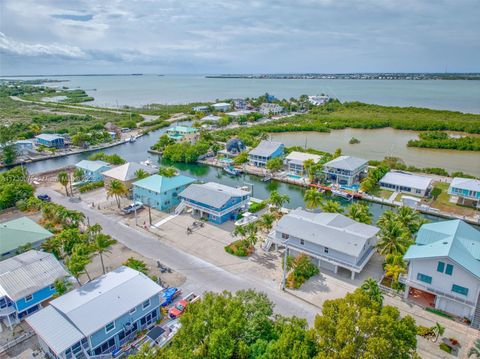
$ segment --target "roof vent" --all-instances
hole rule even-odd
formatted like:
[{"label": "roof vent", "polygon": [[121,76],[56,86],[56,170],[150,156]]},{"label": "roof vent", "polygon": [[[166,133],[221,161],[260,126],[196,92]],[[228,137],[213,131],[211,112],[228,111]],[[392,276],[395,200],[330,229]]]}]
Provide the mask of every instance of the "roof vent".
[{"label": "roof vent", "polygon": [[444,241],[443,244],[447,245],[449,243],[446,241]]}]

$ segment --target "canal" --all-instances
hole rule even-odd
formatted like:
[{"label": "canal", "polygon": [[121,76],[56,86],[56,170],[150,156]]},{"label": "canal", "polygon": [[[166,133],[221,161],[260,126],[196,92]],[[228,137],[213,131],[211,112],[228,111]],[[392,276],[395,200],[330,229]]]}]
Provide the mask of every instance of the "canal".
[{"label": "canal", "polygon": [[[233,177],[224,173],[222,169],[201,164],[168,163],[157,156],[148,154],[147,150],[157,141],[161,134],[165,132],[167,128],[163,128],[146,135],[139,138],[133,143],[128,143],[95,152],[104,152],[108,154],[117,154],[127,161],[133,161],[138,162],[143,161],[149,157],[154,161],[158,161],[162,165],[174,166],[183,174],[196,178],[201,181],[213,181],[236,187],[248,185],[253,189],[253,197],[261,199],[267,199],[271,191],[276,190],[289,196],[290,200],[285,206],[289,208],[304,207],[303,197],[305,190],[304,188],[294,185],[276,181],[262,182],[259,177],[246,174],[239,176]],[[30,174],[43,172],[62,167],[74,165],[81,160],[89,157],[94,152],[90,152],[36,162],[28,163],[26,166]],[[390,206],[367,202],[376,220],[385,210],[392,208]],[[346,206],[349,204],[347,201],[339,198],[332,198]],[[429,216],[424,216],[432,221],[438,221],[439,217]],[[181,122],[178,124],[188,125],[190,122]]]}]

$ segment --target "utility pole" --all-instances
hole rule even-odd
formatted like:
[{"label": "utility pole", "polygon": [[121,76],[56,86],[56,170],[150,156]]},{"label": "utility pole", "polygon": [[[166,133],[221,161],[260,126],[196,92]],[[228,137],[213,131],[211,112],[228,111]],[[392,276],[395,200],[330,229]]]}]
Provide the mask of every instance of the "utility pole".
[{"label": "utility pole", "polygon": [[149,223],[151,227],[152,225],[151,209],[150,202],[150,198],[148,198],[148,205],[149,219]]},{"label": "utility pole", "polygon": [[287,241],[284,242],[285,246],[284,258],[283,269],[282,287],[282,288],[280,289],[285,290],[286,282],[287,265],[288,247],[288,246]]}]

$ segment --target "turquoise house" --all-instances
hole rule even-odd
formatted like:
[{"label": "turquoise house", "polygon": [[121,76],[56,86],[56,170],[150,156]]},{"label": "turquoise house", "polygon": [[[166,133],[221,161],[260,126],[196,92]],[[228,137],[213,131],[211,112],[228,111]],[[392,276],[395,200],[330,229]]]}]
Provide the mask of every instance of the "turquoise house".
[{"label": "turquoise house", "polygon": [[176,142],[187,142],[193,144],[200,138],[199,130],[195,128],[187,126],[175,126],[170,128],[166,132],[168,137]]},{"label": "turquoise house", "polygon": [[111,169],[111,166],[107,162],[96,160],[98,161],[82,160],[75,165],[76,168],[82,170],[84,174],[83,179],[84,182],[95,182],[104,180],[103,172]]},{"label": "turquoise house", "polygon": [[181,192],[189,185],[195,182],[195,179],[184,175],[179,175],[171,177],[167,177],[159,175],[153,175],[133,183],[133,199],[154,208],[161,210],[167,210],[181,203],[177,195]]},{"label": "turquoise house", "polygon": [[192,184],[179,194],[182,201],[176,213],[186,208],[191,208],[194,215],[205,218],[214,223],[220,224],[230,220],[236,220],[238,215],[242,212],[248,209],[248,204],[250,197],[250,192],[236,188],[213,182],[209,182],[204,184]]},{"label": "turquoise house", "polygon": [[27,318],[27,322],[37,335],[39,344],[42,349],[49,357],[66,359],[75,358],[89,358],[97,356],[105,358],[122,355],[122,347],[133,341],[138,333],[154,326],[161,317],[160,309],[162,287],[143,274],[128,267],[122,266],[50,302],[49,306]]},{"label": "turquoise house", "polygon": [[25,317],[39,310],[45,302],[49,300],[56,292],[54,284],[55,280],[61,278],[68,276],[68,274],[59,262],[52,254],[33,250],[31,250],[0,262],[0,320],[4,320],[11,327],[13,323],[17,323]]},{"label": "turquoise house", "polygon": [[455,177],[452,181],[449,187],[448,192],[449,195],[457,197],[457,203],[461,205],[465,205],[470,206],[476,208],[480,208],[480,180],[474,179]]},{"label": "turquoise house", "polygon": [[60,149],[65,147],[65,142],[64,137],[61,136],[56,134],[41,134],[36,136],[35,136],[37,144],[42,145],[47,147]]}]

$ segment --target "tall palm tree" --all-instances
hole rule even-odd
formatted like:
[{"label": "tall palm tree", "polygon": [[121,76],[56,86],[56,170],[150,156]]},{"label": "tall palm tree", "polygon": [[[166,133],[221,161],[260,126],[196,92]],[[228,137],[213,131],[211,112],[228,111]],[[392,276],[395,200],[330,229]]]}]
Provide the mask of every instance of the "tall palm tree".
[{"label": "tall palm tree", "polygon": [[385,276],[391,278],[396,283],[398,283],[399,276],[402,274],[406,273],[406,269],[401,266],[397,264],[386,264],[385,267]]},{"label": "tall palm tree", "polygon": [[66,259],[65,264],[70,273],[74,276],[79,286],[80,285],[81,285],[79,278],[81,274],[85,273],[86,271],[86,266],[90,263],[90,259],[86,256],[82,255],[80,255],[77,253],[73,253],[71,256]]},{"label": "tall palm tree", "polygon": [[55,291],[54,297],[58,297],[64,294],[68,291],[72,284],[71,283],[66,277],[62,277],[64,278],[58,278],[54,281],[54,285]]},{"label": "tall palm tree", "polygon": [[323,200],[322,194],[316,189],[314,188],[310,188],[312,189],[307,190],[304,195],[304,200],[306,208],[311,209],[313,209],[317,208],[322,204]]},{"label": "tall palm tree", "polygon": [[407,228],[412,235],[414,235],[424,223],[428,222],[420,216],[419,212],[407,206],[403,206],[398,209],[397,220],[403,224],[405,228]]},{"label": "tall palm tree", "polygon": [[102,233],[98,233],[94,238],[93,243],[93,247],[95,251],[100,257],[102,268],[103,274],[105,274],[105,268],[103,258],[103,254],[106,253],[111,253],[110,247],[117,242],[108,235]]},{"label": "tall palm tree", "polygon": [[288,195],[284,194],[280,194],[278,191],[274,190],[270,194],[268,201],[271,204],[278,210],[282,207],[284,203],[286,203],[290,202],[290,199]]},{"label": "tall palm tree", "polygon": [[74,170],[73,177],[75,181],[80,181],[84,178],[85,174],[82,168],[77,168]]},{"label": "tall palm tree", "polygon": [[474,346],[469,348],[468,353],[468,357],[470,357],[473,355],[478,358],[480,358],[480,339],[476,339],[474,343]]},{"label": "tall palm tree", "polygon": [[273,224],[275,220],[275,216],[273,214],[266,212],[268,213],[264,213],[260,218],[260,221],[257,223],[267,232],[269,232],[273,226]]},{"label": "tall palm tree", "polygon": [[139,168],[141,169],[136,170],[134,174],[137,179],[141,179],[145,178],[149,176],[149,173],[143,169]]},{"label": "tall palm tree", "polygon": [[114,197],[117,203],[118,208],[122,207],[121,206],[120,199],[127,196],[129,192],[127,187],[126,187],[121,181],[113,179],[108,186],[107,191],[107,198]]},{"label": "tall palm tree", "polygon": [[367,224],[371,224],[373,220],[373,216],[369,209],[368,205],[361,203],[354,203],[348,207],[347,210],[347,216],[354,220],[358,222]]},{"label": "tall palm tree", "polygon": [[123,266],[124,265],[140,272],[146,275],[148,274],[148,269],[146,264],[144,261],[136,259],[133,257],[129,257],[126,262],[123,263]]},{"label": "tall palm tree", "polygon": [[374,300],[381,304],[383,303],[383,295],[379,287],[377,282],[372,278],[367,278],[369,279],[365,280],[361,286],[362,291],[370,297],[370,299]]},{"label": "tall palm tree", "polygon": [[376,246],[380,254],[386,256],[391,254],[396,255],[404,255],[407,249],[410,244],[409,234],[407,230],[398,222],[394,221],[389,221],[384,224],[380,231],[378,236],[379,240]]},{"label": "tall palm tree", "polygon": [[397,217],[396,218],[396,214],[393,211],[389,210],[387,210],[383,212],[383,213],[379,218],[377,222],[377,226],[381,228],[385,226],[387,223],[395,221]]},{"label": "tall palm tree", "polygon": [[159,175],[166,177],[172,177],[176,176],[177,172],[177,169],[174,167],[161,167],[158,172]]},{"label": "tall palm tree", "polygon": [[310,182],[313,182],[314,177],[314,173],[315,173],[313,169],[314,169],[315,161],[312,159],[308,159],[304,161],[303,162],[304,171],[308,174]]},{"label": "tall palm tree", "polygon": [[66,194],[66,196],[69,196],[68,188],[69,180],[68,172],[62,171],[58,173],[57,178],[61,185],[64,186]]},{"label": "tall palm tree", "polygon": [[435,327],[434,325],[434,330],[436,334],[435,341],[435,342],[438,341],[439,336],[443,335],[445,331],[445,327],[440,324],[441,323],[436,322]]},{"label": "tall palm tree", "polygon": [[320,205],[320,207],[322,210],[322,211],[330,213],[343,213],[343,209],[340,203],[333,200],[328,200],[326,201]]}]

